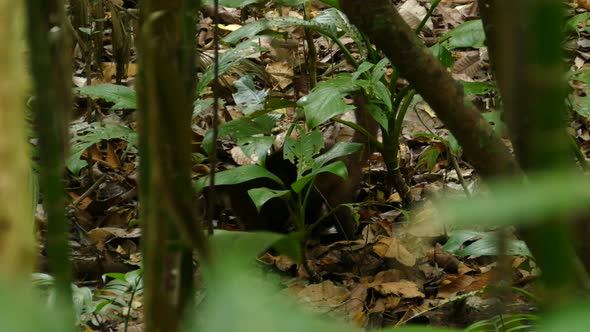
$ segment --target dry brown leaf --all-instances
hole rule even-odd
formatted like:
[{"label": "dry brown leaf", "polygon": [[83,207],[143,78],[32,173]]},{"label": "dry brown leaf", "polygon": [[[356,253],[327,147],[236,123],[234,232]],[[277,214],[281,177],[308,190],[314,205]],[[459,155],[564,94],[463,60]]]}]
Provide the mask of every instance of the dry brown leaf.
[{"label": "dry brown leaf", "polygon": [[285,89],[293,83],[292,77],[293,79],[294,73],[293,68],[286,63],[276,61],[268,65],[267,65],[266,69],[273,79],[276,80],[280,89]]},{"label": "dry brown leaf", "polygon": [[374,285],[390,282],[396,282],[401,280],[404,278],[404,274],[402,271],[395,269],[389,269],[391,270],[382,271],[376,274],[374,278],[374,280],[372,284],[376,284]]},{"label": "dry brown leaf", "polygon": [[308,286],[297,294],[299,301],[307,306],[311,307],[314,312],[327,312],[332,310],[336,307],[342,305],[350,296],[350,292],[345,288],[334,285],[332,281],[327,280],[319,284],[313,284]]},{"label": "dry brown leaf", "polygon": [[403,298],[424,298],[425,296],[419,289],[415,282],[406,280],[402,280],[397,282],[391,282],[383,283],[378,285],[374,285],[372,288],[378,292],[384,295],[395,295],[399,296]]},{"label": "dry brown leaf", "polygon": [[587,10],[590,10],[590,0],[577,0],[577,3],[579,7]]},{"label": "dry brown leaf", "polygon": [[469,285],[471,285],[475,280],[474,278],[468,275],[461,275],[452,282],[441,287],[438,292],[437,297],[440,298],[446,299],[450,298],[454,296],[459,292],[465,291]]},{"label": "dry brown leaf", "polygon": [[349,318],[358,326],[363,326],[366,318],[364,314],[366,298],[367,298],[369,285],[363,284],[356,284],[351,291],[349,300],[345,303],[345,309]]},{"label": "dry brown leaf", "polygon": [[380,257],[386,259],[393,259],[402,264],[409,267],[414,266],[416,262],[416,258],[395,238],[391,237],[380,237],[377,243],[373,247],[373,251]]}]

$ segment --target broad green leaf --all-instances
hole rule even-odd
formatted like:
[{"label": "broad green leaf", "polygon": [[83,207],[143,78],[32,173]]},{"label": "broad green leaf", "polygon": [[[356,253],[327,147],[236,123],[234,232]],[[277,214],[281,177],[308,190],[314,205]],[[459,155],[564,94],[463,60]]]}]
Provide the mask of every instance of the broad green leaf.
[{"label": "broad green leaf", "polygon": [[274,198],[281,198],[286,200],[290,198],[289,197],[291,192],[290,190],[275,190],[264,187],[262,188],[256,188],[248,190],[248,194],[254,203],[258,211],[260,212],[260,210],[265,203]]},{"label": "broad green leaf", "polygon": [[540,320],[540,317],[532,314],[517,314],[513,315],[503,315],[494,317],[490,319],[479,321],[471,325],[463,331],[465,332],[478,332],[501,331],[534,331]]},{"label": "broad green leaf", "polygon": [[[262,134],[265,135],[270,134],[269,124],[266,120],[261,118],[265,117],[267,115],[251,120],[240,118],[225,123],[218,127],[218,137],[224,137],[229,136],[237,140],[244,138],[248,138],[253,136]],[[202,144],[204,150],[209,154],[210,154],[213,148],[213,131],[209,129],[204,138]],[[268,121],[274,123],[272,118]]]},{"label": "broad green leaf", "polygon": [[279,29],[285,29],[293,27],[303,27],[312,29],[324,34],[329,35],[333,32],[326,30],[318,23],[311,21],[306,21],[302,19],[293,17],[283,17],[278,17],[258,20],[241,27],[241,28],[229,34],[223,38],[223,42],[234,45],[244,38],[250,38],[255,36],[261,32],[266,30]]},{"label": "broad green leaf", "polygon": [[445,68],[451,68],[455,62],[454,58],[452,54],[447,48],[443,46],[439,43],[438,43],[428,48],[431,52],[440,62]]},{"label": "broad green leaf", "polygon": [[420,155],[417,163],[416,167],[425,167],[428,172],[431,172],[437,161],[439,156],[440,156],[441,152],[436,146],[430,146]]},{"label": "broad green leaf", "polygon": [[4,280],[1,285],[0,290],[0,322],[2,322],[2,330],[14,332],[45,331],[62,331],[67,332],[74,331],[74,321],[64,311],[62,306],[58,306],[54,304],[50,306],[43,306],[37,297],[28,289],[21,289],[15,285],[11,284]]},{"label": "broad green leaf", "polygon": [[299,193],[303,190],[310,181],[314,180],[317,175],[328,172],[336,175],[342,177],[346,182],[348,179],[348,170],[345,164],[341,161],[336,161],[311,172],[311,173],[304,176],[299,179],[294,183],[291,186],[294,192]]},{"label": "broad green leaf", "polygon": [[313,169],[318,169],[320,168],[330,161],[334,159],[352,154],[359,150],[363,145],[359,143],[355,143],[337,142],[332,148],[314,159]]},{"label": "broad green leaf", "polygon": [[[216,262],[214,267],[216,272],[226,270],[233,270],[233,267],[217,263],[225,262],[233,264],[237,268],[243,268],[250,272],[253,267],[252,263],[256,260],[257,256],[269,248],[277,241],[284,237],[284,235],[267,232],[232,232],[219,230],[215,230],[214,234],[210,239],[209,245],[214,256],[211,261]],[[211,273],[209,267],[206,267],[206,274],[205,278],[209,280]]]},{"label": "broad green leaf", "polygon": [[89,128],[90,132],[84,135],[74,137],[71,142],[71,148],[70,155],[66,160],[66,166],[73,174],[77,175],[81,169],[87,165],[86,161],[80,159],[83,152],[91,146],[104,140],[117,139],[122,139],[128,142],[132,146],[137,146],[138,142],[138,135],[130,128],[118,125],[103,125],[96,123],[92,123]]},{"label": "broad green leaf", "polygon": [[298,105],[302,107],[306,117],[306,121],[309,128],[314,128],[335,116],[354,109],[353,105],[347,105],[342,98],[347,94],[358,89],[356,82],[352,80],[351,74],[340,74],[329,80],[321,83],[313,89],[311,93],[299,100]]},{"label": "broad green leaf", "polygon": [[274,110],[293,107],[296,107],[296,102],[294,102],[290,100],[279,98],[273,97],[269,97],[266,102],[265,109],[270,110]]},{"label": "broad green leaf", "polygon": [[[371,102],[366,105],[366,110],[370,113],[373,118],[379,125],[381,127],[386,131],[388,131],[388,124],[389,126],[387,115],[381,108]],[[378,98],[381,99],[381,97]]]},{"label": "broad green leaf", "polygon": [[254,268],[254,260],[257,254],[277,241],[282,236],[275,234],[263,234],[231,232],[217,233],[211,238],[212,252],[218,254],[213,260],[216,264],[211,268],[202,269],[207,288],[207,294],[216,294],[208,298],[198,309],[198,314],[192,315],[195,319],[186,331],[203,331],[282,332],[319,331],[326,332],[353,332],[362,330],[330,319],[325,316],[303,314],[298,307],[287,297],[280,294],[277,288],[262,277],[262,273]]},{"label": "broad green leaf", "polygon": [[306,233],[302,230],[291,232],[285,236],[274,243],[273,243],[272,247],[282,254],[286,255],[291,258],[295,262],[301,264],[303,261],[303,249],[302,245],[305,234]]},{"label": "broad green leaf", "polygon": [[99,98],[115,104],[109,109],[113,110],[124,109],[137,109],[137,95],[135,90],[125,86],[110,84],[99,84],[97,85],[93,85],[75,88],[73,90],[75,94],[88,96],[94,98]]},{"label": "broad green leaf", "polygon": [[[373,92],[376,98],[385,105],[387,112],[393,111],[392,110],[393,105],[392,107],[391,96],[389,90],[381,81],[378,81],[374,83],[373,88]],[[385,113],[383,111],[379,109],[381,113]],[[385,114],[384,115],[386,118]]]},{"label": "broad green leaf", "polygon": [[565,22],[563,31],[565,35],[568,35],[577,31],[579,26],[581,25],[590,19],[590,14],[589,12],[585,12],[576,15],[570,18]]},{"label": "broad green leaf", "polygon": [[385,75],[387,68],[386,68],[390,63],[388,59],[387,58],[383,58],[375,65],[373,69],[371,78],[373,83],[381,82],[381,78]]},{"label": "broad green leaf", "polygon": [[265,165],[265,162],[268,150],[269,150],[275,141],[275,136],[253,136],[251,137],[246,137],[238,139],[238,145],[246,156],[250,158],[260,165]]},{"label": "broad green leaf", "polygon": [[314,156],[318,154],[324,146],[324,142],[322,134],[316,129],[304,136],[298,141],[289,137],[285,140],[283,148],[284,158],[290,161],[297,166],[297,172],[299,178],[303,173],[312,168]]},{"label": "broad green leaf", "polygon": [[352,75],[352,79],[355,80],[359,79],[363,73],[368,72],[372,69],[374,65],[372,63],[365,61],[360,64],[356,70]]},{"label": "broad green leaf", "polygon": [[590,116],[590,97],[587,97],[590,93],[587,88],[590,87],[590,70],[582,70],[575,72],[570,72],[568,75],[568,79],[583,82],[586,86],[586,96],[580,96],[576,94],[571,93],[568,97],[568,99],[573,108],[575,112],[584,117]]},{"label": "broad green leaf", "polygon": [[479,238],[481,236],[481,232],[466,230],[460,230],[452,233],[449,238],[445,244],[442,248],[447,251],[453,253],[461,249],[464,243],[471,240]]},{"label": "broad green leaf", "polygon": [[[523,241],[512,239],[507,239],[507,253],[501,253],[498,248],[498,234],[494,232],[484,232],[462,231],[456,231],[451,234],[448,241],[443,247],[443,249],[458,256],[495,256],[505,254],[516,256],[526,256],[531,257],[531,254],[526,245]],[[468,241],[473,242],[466,246],[463,245]]]},{"label": "broad green leaf", "polygon": [[492,124],[494,129],[494,132],[501,137],[507,136],[508,134],[508,129],[504,122],[503,122],[501,118],[502,114],[500,111],[494,111],[490,112],[482,113],[483,118]]},{"label": "broad green leaf", "polygon": [[524,241],[511,239],[506,240],[507,242],[507,249],[505,253],[501,252],[498,247],[498,242],[496,237],[490,236],[486,236],[479,240],[478,240],[464,248],[455,252],[455,255],[460,256],[497,256],[505,254],[511,256],[526,256],[530,257],[532,256],[527,246]]},{"label": "broad green leaf", "polygon": [[482,21],[480,19],[468,21],[459,25],[441,37],[442,43],[444,46],[451,50],[458,48],[465,48],[469,47],[474,48],[479,48],[484,47],[485,35],[483,28]]},{"label": "broad green leaf", "polygon": [[234,83],[234,87],[238,90],[233,95],[237,108],[246,115],[249,115],[255,112],[263,109],[270,90],[257,90],[250,74],[242,77]]},{"label": "broad green leaf", "polygon": [[459,81],[459,83],[463,86],[464,92],[466,96],[484,94],[496,91],[496,87],[492,84],[487,82],[473,82]]},{"label": "broad green leaf", "polygon": [[338,9],[340,8],[339,4],[339,0],[321,0],[319,1],[330,6]]},{"label": "broad green leaf", "polygon": [[314,128],[340,114],[353,110],[354,106],[345,104],[341,94],[334,90],[325,89],[309,95],[306,103],[302,104],[306,118],[306,122],[309,128]]},{"label": "broad green leaf", "polygon": [[539,326],[535,331],[542,332],[567,331],[568,332],[587,332],[590,325],[590,302],[586,300],[582,302],[577,302],[564,306],[560,306],[558,310],[554,310],[545,314],[545,315],[541,320]]},{"label": "broad green leaf", "polygon": [[311,21],[317,23],[323,28],[320,32],[325,31],[325,33],[329,38],[340,37],[339,31],[341,31],[348,35],[355,43],[360,53],[361,58],[365,58],[365,55],[362,35],[354,25],[350,24],[346,16],[340,11],[335,8],[330,8],[322,11]]},{"label": "broad green leaf", "polygon": [[[283,182],[278,177],[261,166],[257,165],[244,165],[233,169],[223,171],[215,174],[215,185],[233,185],[260,178],[267,178],[283,186]],[[209,186],[209,176],[205,176],[196,181],[195,188],[196,192],[200,192],[204,188]]]},{"label": "broad green leaf", "polygon": [[[259,53],[262,50],[258,44],[250,41],[247,41],[240,43],[234,47],[229,49],[221,54],[219,60],[219,76],[226,74],[229,69],[238,64],[249,56]],[[213,81],[215,72],[215,66],[209,66],[197,83],[196,93],[196,97],[199,97],[204,92],[207,85]]]},{"label": "broad green leaf", "polygon": [[453,136],[452,132],[449,132],[448,135],[448,144],[450,149],[453,153],[455,156],[459,156],[461,152],[461,147],[458,142],[454,135]]},{"label": "broad green leaf", "polygon": [[316,174],[310,174],[305,176],[301,177],[291,185],[291,187],[296,194],[300,194],[307,185],[315,179]]}]

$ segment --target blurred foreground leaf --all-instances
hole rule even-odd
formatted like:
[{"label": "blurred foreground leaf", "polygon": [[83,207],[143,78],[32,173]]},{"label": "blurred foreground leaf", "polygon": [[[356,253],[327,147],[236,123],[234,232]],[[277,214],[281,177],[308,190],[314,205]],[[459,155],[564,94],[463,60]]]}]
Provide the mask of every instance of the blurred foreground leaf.
[{"label": "blurred foreground leaf", "polygon": [[587,208],[590,197],[590,178],[575,172],[552,172],[550,173],[540,173],[529,176],[527,181],[511,179],[500,180],[489,185],[490,191],[487,195],[474,198],[467,201],[460,201],[442,200],[435,204],[444,223],[462,226],[482,225],[503,226],[519,224],[533,224],[553,218],[564,217],[575,214],[579,211]]}]

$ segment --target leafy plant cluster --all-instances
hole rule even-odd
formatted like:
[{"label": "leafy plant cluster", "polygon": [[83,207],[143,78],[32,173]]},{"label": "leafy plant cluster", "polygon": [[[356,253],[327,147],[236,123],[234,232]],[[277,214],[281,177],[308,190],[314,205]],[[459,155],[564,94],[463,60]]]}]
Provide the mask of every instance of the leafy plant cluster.
[{"label": "leafy plant cluster", "polygon": [[[269,97],[269,90],[257,90],[251,77],[246,76],[235,83],[234,99],[245,115],[220,127],[220,135],[233,138],[247,156],[254,156],[257,163],[217,174],[217,184],[235,184],[258,178],[267,178],[283,186],[282,190],[259,188],[250,190],[249,195],[258,208],[272,198],[279,197],[292,202],[294,211],[304,211],[307,198],[316,177],[325,171],[346,177],[346,169],[341,163],[330,161],[355,151],[358,146],[347,144],[338,145],[321,154],[323,141],[318,126],[349,110],[350,106],[342,102],[345,96],[360,92],[371,100],[369,110],[382,129],[384,138],[383,145],[376,143],[377,149],[389,156],[396,156],[397,152],[387,151],[387,147],[397,150],[402,121],[407,110],[421,100],[409,85],[400,90],[395,89],[396,73],[389,82],[383,77],[389,62],[378,55],[353,26],[349,25],[337,10],[328,9],[313,19],[273,18],[254,22],[225,37],[223,41],[236,46],[220,58],[220,74],[224,74],[248,55],[261,50],[249,39],[270,29],[285,29],[298,26],[311,29],[341,46],[343,52],[347,53],[346,48],[339,44],[339,38],[346,32],[362,50],[368,49],[367,54],[361,53],[365,61],[358,63],[350,56],[356,72],[337,74],[317,85],[311,93],[297,102],[297,109],[306,122],[305,128],[295,122],[290,129],[306,133],[301,141],[285,140],[285,157],[297,165],[298,174],[297,181],[288,187],[275,175],[265,170],[264,160],[275,139],[271,132],[279,117],[274,111],[290,104],[286,101]],[[469,207],[463,206],[447,214],[471,224],[474,211],[479,211],[482,219],[498,206],[503,206],[504,222],[514,222],[524,215],[515,202],[522,193],[533,203],[534,211],[558,213],[578,205],[580,191],[570,191],[571,186],[559,187],[561,178],[540,181],[557,186],[564,195],[551,205],[544,204],[551,198],[539,188],[528,189],[506,186],[503,201],[477,200]],[[446,35],[430,49],[446,67],[452,67],[454,61],[449,50],[465,47],[483,48],[484,35],[480,20],[474,20],[461,25]],[[256,285],[256,281],[246,278],[236,278],[249,268],[237,263],[219,273],[227,279],[211,280],[212,290],[217,285],[223,299],[234,298],[243,318],[259,315],[242,299],[267,299],[259,294],[248,293],[243,284]],[[133,134],[120,128],[100,126],[89,134],[77,139],[74,145],[74,154],[67,166],[74,172],[85,166],[79,164],[80,154],[87,147],[104,139],[120,138],[134,143]],[[76,93],[104,99],[114,103],[113,109],[136,109],[135,92],[131,89],[110,85],[97,85],[77,89]],[[490,248],[494,238],[489,233],[457,232],[451,238],[446,249],[458,255],[469,255],[475,250],[472,245],[477,244]],[[503,331],[511,329],[527,329],[539,318],[531,315],[516,315],[483,321],[469,328],[468,331]],[[213,67],[203,74],[196,89],[195,109],[205,109],[211,101],[202,99],[213,77]],[[217,303],[213,300],[211,306],[211,318],[209,322],[196,322],[215,330],[215,324],[228,323],[220,316],[226,303]],[[494,84],[462,82],[466,95],[494,93]],[[460,155],[460,147],[450,134],[448,139],[429,133],[422,133],[443,142],[449,157]],[[292,323],[294,327],[328,330],[337,330],[336,326],[310,319]],[[568,100],[573,111],[584,116],[588,115],[587,100],[572,95]],[[430,170],[442,152],[432,149],[421,157],[421,162]],[[577,32],[578,23],[589,20],[588,15],[578,15],[568,21],[564,30],[569,33]],[[281,326],[294,319],[288,308],[276,308],[276,327],[283,318]],[[240,263],[247,252],[255,254],[265,246],[259,243],[255,249],[244,243],[236,250],[242,254],[235,260]],[[504,131],[498,112],[486,113],[486,119],[496,124],[496,131]],[[570,72],[569,79],[589,83],[587,72]],[[392,158],[387,165],[393,179],[401,177],[393,173],[399,168],[397,158]],[[510,243],[508,251],[524,252],[521,242]],[[214,143],[208,136],[203,143],[204,151],[212,151]],[[305,226],[304,214],[299,214],[296,219],[301,231]],[[403,183],[393,181],[392,185],[400,192],[404,192]],[[196,183],[197,191],[206,186],[206,179]],[[557,314],[555,319],[549,316],[548,322],[558,321],[566,316]],[[287,5],[301,4],[306,1],[281,1]],[[477,238],[473,244],[464,248],[459,245]],[[278,238],[268,237],[262,243],[270,244]],[[227,234],[220,237],[221,242],[234,236]],[[235,7],[247,5],[256,1],[240,2]],[[419,328],[424,331],[435,331],[431,328]],[[232,245],[223,243],[225,250]],[[240,294],[242,301],[234,295]],[[248,243],[256,243],[253,238]]]}]

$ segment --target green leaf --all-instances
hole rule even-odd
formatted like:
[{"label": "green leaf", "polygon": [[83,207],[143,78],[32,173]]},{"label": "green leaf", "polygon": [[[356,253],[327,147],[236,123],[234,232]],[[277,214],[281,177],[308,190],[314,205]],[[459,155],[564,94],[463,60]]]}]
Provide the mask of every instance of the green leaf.
[{"label": "green leaf", "polygon": [[115,104],[109,109],[113,110],[124,109],[137,109],[137,96],[136,91],[128,87],[111,84],[100,84],[96,85],[92,85],[72,89],[75,94],[88,96],[94,98],[99,98]]},{"label": "green leaf", "polygon": [[570,72],[568,76],[570,81],[580,81],[586,85],[586,96],[582,96],[570,94],[568,98],[575,112],[584,117],[590,116],[590,97],[587,96],[590,95],[590,91],[588,91],[588,87],[590,87],[590,70],[581,70],[576,72]]},{"label": "green leaf", "polygon": [[[238,64],[249,56],[257,54],[262,50],[258,44],[250,41],[245,41],[227,50],[220,55],[219,62],[219,76],[226,74],[230,69]],[[199,97],[204,92],[207,85],[212,82],[215,76],[215,66],[209,66],[197,83],[196,96]]]},{"label": "green leaf", "polygon": [[549,173],[530,174],[527,181],[523,181],[522,178],[505,179],[490,183],[490,193],[484,197],[475,197],[466,202],[446,200],[435,203],[443,221],[449,224],[466,226],[477,225],[492,225],[501,226],[536,223],[555,218],[563,218],[577,213],[587,208],[587,203],[590,198],[590,179],[576,172],[557,171]]},{"label": "green leaf", "polygon": [[508,134],[508,129],[504,122],[501,120],[502,112],[498,111],[493,111],[491,112],[482,113],[483,118],[492,124],[494,129],[494,132],[501,137],[507,136]]},{"label": "green leaf", "polygon": [[[257,256],[272,246],[276,242],[285,236],[284,235],[267,232],[232,232],[216,230],[210,240],[209,244],[211,248],[211,253],[216,256],[211,259],[216,262],[215,266],[216,272],[221,271],[225,269],[230,270],[234,269],[224,264],[216,264],[222,262],[231,263],[235,267],[245,269],[249,271],[252,269],[252,263],[256,260]],[[212,273],[207,266],[204,271],[209,277]]]},{"label": "green leaf", "polygon": [[324,146],[324,142],[322,134],[316,129],[304,136],[298,141],[289,137],[285,140],[283,148],[284,158],[290,161],[297,166],[297,172],[299,178],[303,173],[312,168],[313,164],[313,157],[319,153]]},{"label": "green leaf", "polygon": [[[274,124],[274,118],[264,115],[252,120],[240,118],[225,123],[218,127],[218,137],[224,137],[229,136],[237,140],[245,138],[249,138],[256,135],[265,135],[269,134],[272,127],[271,123]],[[213,148],[213,130],[209,130],[204,137],[202,144],[204,150],[209,154],[210,154]]]},{"label": "green leaf", "polygon": [[[244,165],[239,167],[221,172],[215,174],[215,185],[232,185],[241,183],[260,178],[267,178],[281,185],[284,185],[281,179],[261,166],[257,165]],[[209,186],[209,176],[205,176],[197,180],[195,187],[196,192],[201,192],[202,189]]]},{"label": "green leaf", "polygon": [[454,135],[453,136],[452,132],[449,132],[448,135],[448,146],[455,156],[459,156],[461,152],[461,147],[458,142]]},{"label": "green leaf", "polygon": [[389,122],[387,116],[387,114],[379,107],[370,101],[366,106],[366,109],[380,126],[386,131],[390,128],[388,128]]},{"label": "green leaf", "polygon": [[202,270],[207,287],[207,293],[216,295],[209,297],[198,309],[200,313],[193,315],[194,319],[186,331],[203,331],[282,332],[319,331],[326,332],[358,332],[362,330],[331,320],[325,316],[303,314],[295,303],[281,294],[268,280],[264,280],[261,272],[254,268],[254,258],[259,253],[282,237],[276,234],[266,234],[227,232],[220,234],[216,233],[211,240],[213,253],[219,254],[211,260],[216,263],[211,269],[206,267]]},{"label": "green leaf", "polygon": [[58,306],[54,304],[49,307],[42,305],[38,297],[33,297],[30,289],[22,289],[14,284],[7,283],[6,280],[1,284],[0,291],[0,319],[3,331],[23,332],[34,331],[62,331],[67,332],[74,331],[74,324],[73,318],[66,314],[63,306]]},{"label": "green leaf", "polygon": [[[327,30],[323,30],[321,25],[312,21],[306,21],[299,18],[281,16],[283,17],[277,17],[259,20],[243,26],[239,29],[229,34],[223,38],[223,42],[233,45],[245,38],[251,38],[263,31],[273,29],[286,29],[294,27],[303,27],[312,29],[324,34],[330,35],[333,33]],[[329,28],[328,26],[323,28]]]},{"label": "green leaf", "polygon": [[459,230],[461,231],[456,231],[451,234],[449,238],[445,244],[442,248],[447,251],[453,253],[461,249],[461,248],[465,242],[475,239],[480,237],[482,233],[481,232],[465,230]]},{"label": "green leaf", "polygon": [[[458,256],[496,256],[505,254],[515,256],[526,256],[531,257],[531,253],[526,245],[523,241],[512,239],[507,239],[507,252],[504,253],[499,251],[498,244],[498,238],[499,234],[495,232],[456,231],[452,233],[447,242],[443,247],[443,249]],[[464,244],[468,241],[474,241],[465,247]]]},{"label": "green leaf", "polygon": [[490,319],[479,321],[471,325],[463,331],[467,332],[478,332],[501,331],[535,331],[541,317],[530,314],[516,314],[514,315],[503,315],[494,317]]},{"label": "green leaf", "polygon": [[292,259],[296,263],[301,264],[303,261],[303,251],[302,244],[305,234],[304,230],[297,231],[291,232],[273,244],[272,247],[282,254],[286,255]]},{"label": "green leaf", "polygon": [[459,83],[463,86],[464,92],[466,96],[474,95],[478,95],[485,94],[496,91],[496,87],[492,84],[487,82],[473,82],[459,81]]},{"label": "green leaf", "polygon": [[444,46],[450,50],[457,48],[479,48],[484,47],[485,35],[483,28],[482,21],[479,19],[477,20],[468,21],[459,25],[441,37],[442,43]]},{"label": "green leaf", "polygon": [[324,34],[330,38],[339,37],[341,31],[348,35],[355,43],[360,53],[361,58],[365,58],[365,54],[362,35],[354,25],[350,24],[346,16],[340,11],[335,8],[330,8],[322,11],[312,19],[312,22],[316,23],[323,28],[317,31]]},{"label": "green leaf", "polygon": [[341,161],[336,161],[313,171],[309,174],[300,178],[294,183],[291,186],[294,192],[299,193],[303,190],[310,181],[314,180],[316,176],[322,173],[328,172],[336,175],[342,177],[346,182],[348,179],[348,170],[345,164]]},{"label": "green leaf", "polygon": [[238,141],[238,145],[246,156],[256,161],[257,164],[261,165],[265,165],[265,162],[268,150],[269,150],[275,141],[275,136],[255,136],[251,137],[240,138]]},{"label": "green leaf", "polygon": [[313,165],[313,169],[318,169],[320,168],[330,161],[334,159],[352,154],[359,150],[362,146],[362,144],[358,143],[337,142],[332,148],[319,156],[315,158]]},{"label": "green leaf", "polygon": [[541,332],[568,331],[566,332],[587,332],[590,325],[590,302],[586,300],[577,302],[564,306],[560,306],[559,309],[552,312],[547,313],[541,321],[540,325],[536,331]]},{"label": "green leaf", "polygon": [[[392,107],[391,96],[389,90],[381,81],[378,81],[373,84],[373,92],[376,98],[380,101],[386,106],[386,110],[389,112],[391,111],[393,106]],[[381,113],[385,113],[382,110]]]},{"label": "green leaf", "polygon": [[577,31],[579,26],[581,25],[590,19],[590,14],[589,12],[585,12],[576,15],[570,18],[565,22],[563,30],[564,34],[564,35],[568,35]]},{"label": "green leaf", "polygon": [[77,136],[72,139],[70,155],[66,160],[66,166],[73,174],[78,175],[80,170],[87,165],[86,161],[80,159],[83,152],[91,146],[104,140],[118,139],[122,139],[128,142],[132,146],[137,146],[138,142],[138,135],[130,128],[118,125],[112,125],[108,124],[103,126],[98,123],[92,123],[89,128],[90,132],[81,136]]},{"label": "green leaf", "polygon": [[306,118],[306,122],[309,128],[314,128],[335,116],[354,109],[353,105],[347,105],[342,98],[347,94],[358,89],[357,85],[350,74],[340,74],[329,80],[321,83],[314,88],[310,94],[300,99],[298,105],[303,108]]},{"label": "green leaf", "polygon": [[431,172],[436,163],[441,152],[438,148],[434,146],[430,146],[421,154],[419,158],[417,163],[417,167],[425,167],[428,172]]},{"label": "green leaf", "polygon": [[242,77],[234,83],[234,87],[238,90],[233,95],[238,110],[247,115],[263,109],[270,90],[257,90],[250,74]]},{"label": "green leaf", "polygon": [[374,65],[372,63],[365,61],[361,63],[356,70],[352,75],[352,79],[355,80],[359,79],[362,74],[366,72],[369,72]]},{"label": "green leaf", "polygon": [[321,2],[337,9],[341,8],[340,7],[339,2],[339,0],[322,0],[319,2]]},{"label": "green leaf", "polygon": [[357,45],[358,49],[361,50],[361,57],[364,57],[362,45],[363,40],[361,35],[355,27],[349,23],[345,16],[339,11],[333,8],[329,8],[320,12],[316,17],[308,21],[293,17],[286,17],[282,16],[255,21],[246,25],[224,37],[223,42],[230,44],[234,44],[245,38],[251,38],[264,31],[275,29],[287,29],[295,27],[302,27],[311,29],[333,40],[339,38],[339,31],[342,31],[350,36]]},{"label": "green leaf", "polygon": [[440,62],[445,68],[451,68],[453,65],[455,61],[453,56],[451,52],[447,48],[443,46],[439,43],[438,43],[428,48],[431,52]]},{"label": "green leaf", "polygon": [[530,252],[524,241],[511,239],[506,240],[507,242],[507,251],[504,253],[499,251],[497,237],[487,236],[479,240],[456,252],[456,256],[497,256],[506,254],[512,256],[525,256],[532,257]]},{"label": "green leaf", "polygon": [[254,203],[258,211],[260,212],[260,210],[265,203],[274,198],[281,198],[286,200],[290,198],[289,197],[291,192],[290,190],[275,190],[263,187],[264,188],[256,188],[248,190],[248,194]]},{"label": "green leaf", "polygon": [[388,59],[387,58],[383,58],[374,66],[371,77],[372,81],[373,84],[377,84],[375,83],[381,82],[381,78],[385,75],[387,68],[386,68],[390,63]]}]

